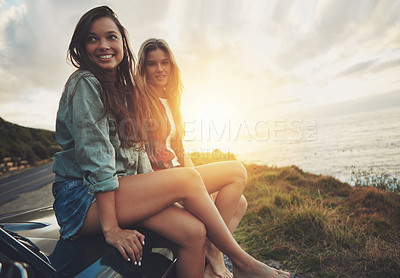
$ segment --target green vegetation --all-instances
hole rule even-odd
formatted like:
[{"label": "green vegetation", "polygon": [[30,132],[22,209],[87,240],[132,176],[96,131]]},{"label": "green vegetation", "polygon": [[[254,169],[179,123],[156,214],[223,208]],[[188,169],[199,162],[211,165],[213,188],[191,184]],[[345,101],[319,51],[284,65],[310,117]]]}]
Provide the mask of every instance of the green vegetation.
[{"label": "green vegetation", "polygon": [[[251,254],[262,261],[273,260],[280,261],[286,270],[308,277],[400,277],[400,195],[373,187],[358,186],[352,187],[329,176],[315,175],[304,172],[296,166],[278,168],[252,164],[245,166],[248,172],[248,183],[244,193],[249,204],[247,212],[234,235],[238,242]],[[201,159],[194,159],[195,164],[207,163],[207,155]],[[219,158],[210,158],[209,161],[228,160],[233,158],[221,156]]]},{"label": "green vegetation", "polygon": [[378,172],[374,170],[374,167],[370,167],[369,170],[356,170],[354,166],[352,166],[351,169],[352,170],[351,181],[353,185],[360,186],[375,187],[386,191],[390,191],[400,193],[400,172],[396,175],[391,174],[384,172]]},{"label": "green vegetation", "polygon": [[6,121],[0,118],[0,162],[7,161],[13,162],[22,161],[27,161],[31,164],[33,164],[37,161],[43,160],[53,156],[60,148],[55,139],[55,133],[47,130],[23,127]]}]

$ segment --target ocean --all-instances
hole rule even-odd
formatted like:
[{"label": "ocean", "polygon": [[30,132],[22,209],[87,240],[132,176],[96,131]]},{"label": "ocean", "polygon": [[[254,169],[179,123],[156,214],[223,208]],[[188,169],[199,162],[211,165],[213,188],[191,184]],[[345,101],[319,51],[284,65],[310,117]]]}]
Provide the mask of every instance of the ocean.
[{"label": "ocean", "polygon": [[[385,109],[316,119],[305,125],[298,126],[297,135],[291,138],[286,136],[280,138],[268,136],[270,140],[253,140],[247,143],[244,148],[237,149],[231,148],[230,151],[236,154],[240,160],[246,163],[254,163],[272,166],[285,166],[296,165],[305,171],[317,174],[330,175],[344,182],[353,183],[354,173],[364,171],[377,175],[384,173],[400,178],[400,108],[389,108]],[[292,127],[297,126],[292,123]]]}]

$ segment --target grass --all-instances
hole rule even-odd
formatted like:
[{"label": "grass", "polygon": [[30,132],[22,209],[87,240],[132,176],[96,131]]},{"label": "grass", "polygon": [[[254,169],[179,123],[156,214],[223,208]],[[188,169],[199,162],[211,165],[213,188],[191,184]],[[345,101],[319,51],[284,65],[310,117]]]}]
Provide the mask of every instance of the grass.
[{"label": "grass", "polygon": [[[301,276],[314,277],[400,277],[400,195],[374,187],[352,186],[329,176],[315,175],[304,172],[296,166],[286,167],[271,167],[252,164],[245,166],[248,172],[248,182],[244,194],[249,204],[246,214],[234,235],[238,242],[252,255],[262,261],[273,260],[280,261],[285,268]],[[217,159],[210,154],[193,159],[196,165],[214,161],[232,159],[232,155],[224,157],[220,155]]]}]

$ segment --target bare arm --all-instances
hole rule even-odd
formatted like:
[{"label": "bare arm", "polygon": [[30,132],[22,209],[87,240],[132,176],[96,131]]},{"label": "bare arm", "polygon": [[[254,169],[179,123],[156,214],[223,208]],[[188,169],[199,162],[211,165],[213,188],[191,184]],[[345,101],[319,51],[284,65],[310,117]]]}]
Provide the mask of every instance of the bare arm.
[{"label": "bare arm", "polygon": [[100,222],[102,227],[102,230],[105,236],[115,230],[120,229],[117,219],[116,215],[115,204],[115,191],[110,191],[108,192],[100,192],[96,193],[96,198],[98,205],[98,214],[100,218]]},{"label": "bare arm", "polygon": [[115,191],[111,191],[107,192],[100,192],[96,193],[96,199],[99,217],[103,233],[108,244],[114,246],[121,254],[125,260],[132,260],[133,263],[140,265],[143,254],[142,245],[144,245],[144,235],[135,230],[121,229],[118,223],[115,205]]}]

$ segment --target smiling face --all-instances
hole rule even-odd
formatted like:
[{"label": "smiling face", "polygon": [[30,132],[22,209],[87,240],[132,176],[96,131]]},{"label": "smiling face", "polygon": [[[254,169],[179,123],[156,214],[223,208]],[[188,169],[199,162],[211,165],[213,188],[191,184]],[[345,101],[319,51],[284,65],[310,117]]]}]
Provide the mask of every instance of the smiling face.
[{"label": "smiling face", "polygon": [[93,21],[88,33],[86,43],[86,51],[90,60],[106,72],[109,73],[111,77],[115,78],[118,66],[123,59],[124,52],[123,49],[123,38],[117,26],[111,18],[106,17],[102,17]]},{"label": "smiling face", "polygon": [[169,58],[166,52],[158,48],[158,49],[150,51],[147,53],[145,61],[145,70],[146,78],[150,84],[154,86],[157,90],[160,96],[162,96],[164,89],[168,83],[170,78],[171,70],[171,63]]}]

